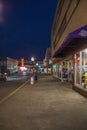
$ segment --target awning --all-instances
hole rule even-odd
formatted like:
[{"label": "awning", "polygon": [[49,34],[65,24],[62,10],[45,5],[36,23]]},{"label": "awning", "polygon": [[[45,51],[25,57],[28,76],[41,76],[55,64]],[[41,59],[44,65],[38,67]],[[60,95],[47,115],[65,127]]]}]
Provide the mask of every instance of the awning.
[{"label": "awning", "polygon": [[71,53],[73,53],[73,51],[75,51],[79,48],[83,46],[85,44],[87,44],[87,25],[86,25],[82,27],[68,34],[68,35],[62,44],[59,48],[54,55],[54,57],[63,57]]}]

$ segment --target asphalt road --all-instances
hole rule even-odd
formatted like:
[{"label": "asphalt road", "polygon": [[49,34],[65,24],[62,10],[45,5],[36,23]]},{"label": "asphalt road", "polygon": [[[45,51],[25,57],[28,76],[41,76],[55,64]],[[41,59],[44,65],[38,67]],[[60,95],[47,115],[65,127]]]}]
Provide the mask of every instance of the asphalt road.
[{"label": "asphalt road", "polygon": [[[0,81],[0,100],[1,100],[7,96],[18,88],[22,85],[28,80],[30,80],[30,77],[33,75],[27,75],[29,76],[25,75],[23,75],[13,74],[15,75],[7,76],[7,81],[6,82],[2,81]],[[40,77],[44,75],[38,75]],[[27,82],[30,84],[30,81]]]},{"label": "asphalt road", "polygon": [[19,87],[25,82],[26,82],[27,79],[28,81],[28,77],[22,77],[24,76],[20,77],[22,76],[16,77],[18,76],[13,77],[15,76],[11,76],[6,79],[8,79],[5,83],[4,81],[0,81],[0,100],[7,96],[13,91],[17,89]]},{"label": "asphalt road", "polygon": [[28,83],[7,100],[1,104],[0,105],[0,130],[87,130],[87,98],[86,98],[82,96],[78,93],[74,91],[69,83],[63,82],[63,83],[56,80],[49,76],[46,76],[41,78],[33,85],[31,85]]}]

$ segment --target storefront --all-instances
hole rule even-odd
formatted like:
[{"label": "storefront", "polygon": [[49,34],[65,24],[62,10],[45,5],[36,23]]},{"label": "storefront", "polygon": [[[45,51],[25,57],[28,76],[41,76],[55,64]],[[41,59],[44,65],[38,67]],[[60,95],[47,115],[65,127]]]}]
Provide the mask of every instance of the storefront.
[{"label": "storefront", "polygon": [[79,52],[74,55],[75,61],[74,65],[75,69],[75,76],[74,74],[75,78],[74,77],[75,81],[74,82],[75,86],[79,87],[78,86],[85,89],[87,88],[87,49],[85,49]]},{"label": "storefront", "polygon": [[[60,47],[55,54],[54,57],[59,57],[61,56],[63,60],[60,61],[62,62],[57,63],[58,65],[57,69],[58,77],[59,78],[63,81],[64,79],[68,79],[66,80],[73,83],[73,89],[74,89],[82,94],[87,97],[87,25],[78,29],[73,32],[70,33]],[[66,77],[64,73],[67,73],[67,75]],[[72,58],[69,59],[70,55]]]},{"label": "storefront", "polygon": [[67,59],[69,60],[65,60],[61,61],[60,62],[53,65],[53,76],[57,78],[62,81],[74,82],[73,81],[72,75],[73,73],[73,60],[69,58]]},{"label": "storefront", "polygon": [[58,66],[59,65],[55,64],[52,66],[53,72],[53,77],[58,78],[58,73],[57,75],[58,71]]}]

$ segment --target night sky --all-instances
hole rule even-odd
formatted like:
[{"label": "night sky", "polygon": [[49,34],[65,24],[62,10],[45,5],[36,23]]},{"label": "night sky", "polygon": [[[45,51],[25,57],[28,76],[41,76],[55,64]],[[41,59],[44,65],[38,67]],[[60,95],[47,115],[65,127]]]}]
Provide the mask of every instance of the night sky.
[{"label": "night sky", "polygon": [[0,33],[0,57],[8,57],[18,59],[22,57],[23,57],[27,60],[31,60],[29,59],[33,56],[38,60],[43,60],[47,48],[50,47],[50,38],[53,20],[56,8],[57,0],[2,0],[1,4],[3,5],[1,9],[0,10]]}]

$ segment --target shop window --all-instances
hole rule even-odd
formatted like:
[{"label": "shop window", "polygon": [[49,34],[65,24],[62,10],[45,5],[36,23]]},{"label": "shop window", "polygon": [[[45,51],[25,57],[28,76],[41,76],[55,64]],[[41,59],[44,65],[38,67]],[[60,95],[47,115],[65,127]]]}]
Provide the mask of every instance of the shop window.
[{"label": "shop window", "polygon": [[85,89],[87,86],[87,49],[86,49],[82,51],[82,79],[81,77],[82,81],[82,85]]},{"label": "shop window", "polygon": [[83,88],[87,88],[87,49],[86,49],[82,51],[81,51],[77,54],[75,56],[75,85]]}]

